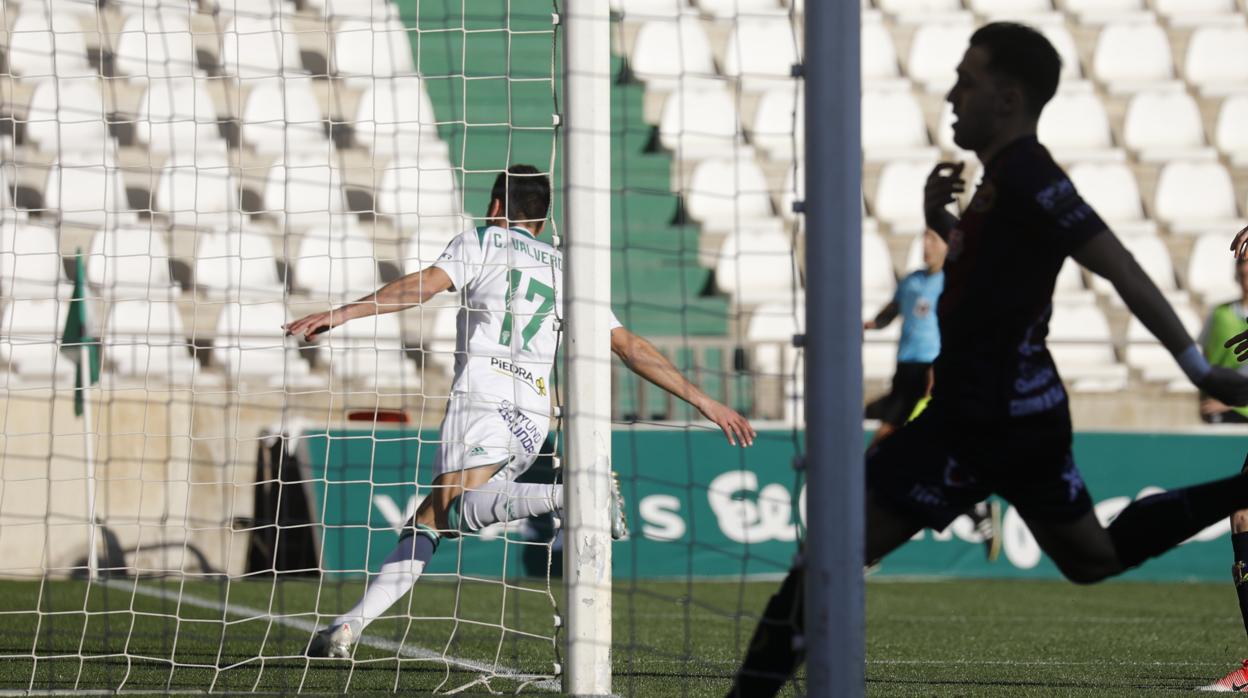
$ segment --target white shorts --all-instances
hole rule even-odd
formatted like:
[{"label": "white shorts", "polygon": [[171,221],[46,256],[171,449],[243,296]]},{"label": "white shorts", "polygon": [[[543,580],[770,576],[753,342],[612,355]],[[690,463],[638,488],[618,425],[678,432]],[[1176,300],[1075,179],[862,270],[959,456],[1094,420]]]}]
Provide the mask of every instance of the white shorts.
[{"label": "white shorts", "polygon": [[549,414],[519,408],[510,400],[482,394],[453,393],[440,430],[441,443],[434,461],[434,476],[479,467],[504,463],[514,478],[527,470],[535,461],[545,441],[549,426]]}]

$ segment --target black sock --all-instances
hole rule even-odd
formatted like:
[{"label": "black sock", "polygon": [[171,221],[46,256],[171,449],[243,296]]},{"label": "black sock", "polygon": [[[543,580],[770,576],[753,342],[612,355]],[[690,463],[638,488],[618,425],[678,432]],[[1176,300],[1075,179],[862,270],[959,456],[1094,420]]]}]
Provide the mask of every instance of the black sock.
[{"label": "black sock", "polygon": [[1221,480],[1153,495],[1136,501],[1123,510],[1108,528],[1120,563],[1126,569],[1137,566],[1147,559],[1161,554],[1239,509],[1248,508],[1248,476],[1241,475]]},{"label": "black sock", "polygon": [[1233,533],[1231,537],[1235,561],[1232,568],[1232,573],[1241,614],[1245,627],[1246,632],[1248,632],[1248,532],[1243,533]]},{"label": "black sock", "polygon": [[756,629],[742,665],[728,694],[729,698],[745,698],[775,696],[793,675],[805,656],[803,647],[794,647],[794,638],[802,636],[804,605],[803,573],[800,564],[789,573],[778,592],[772,596]]}]

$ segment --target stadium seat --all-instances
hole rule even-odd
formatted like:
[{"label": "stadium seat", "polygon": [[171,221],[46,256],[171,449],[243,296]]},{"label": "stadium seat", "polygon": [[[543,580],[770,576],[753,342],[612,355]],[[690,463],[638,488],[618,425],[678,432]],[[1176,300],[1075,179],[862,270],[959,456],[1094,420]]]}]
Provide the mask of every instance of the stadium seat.
[{"label": "stadium seat", "polygon": [[318,103],[312,90],[310,77],[287,77],[247,81],[251,88],[242,113],[241,134],[243,141],[264,154],[278,154],[325,151],[329,148]]},{"label": "stadium seat", "polygon": [[362,93],[352,126],[356,143],[377,152],[386,152],[376,147],[376,140],[399,136],[408,141],[438,142],[437,122],[432,103],[419,77],[413,76],[402,76],[393,78],[372,80]]},{"label": "stadium seat", "polygon": [[[1125,248],[1133,255],[1137,262],[1153,281],[1160,290],[1173,300],[1180,296],[1174,269],[1168,248],[1162,239],[1156,235],[1146,234],[1142,235],[1119,235],[1120,239]],[[1122,305],[1121,299],[1110,282],[1100,276],[1092,275],[1092,287],[1100,293],[1109,297],[1115,305]]]},{"label": "stadium seat", "polygon": [[326,362],[331,378],[350,380],[371,385],[397,385],[416,393],[420,385],[419,377],[412,362],[408,361],[403,348],[402,327],[397,312],[358,319],[333,329],[319,340],[321,361]]},{"label": "stadium seat", "polygon": [[801,332],[801,324],[805,311],[804,304],[800,304],[795,310],[791,298],[760,304],[752,312],[746,328],[746,337],[753,348],[751,371],[757,375],[778,376],[792,370],[797,358],[797,351],[792,345],[793,337]]},{"label": "stadium seat", "polygon": [[1069,257],[1060,269],[1055,282],[1054,301],[1062,303],[1084,304],[1095,303],[1093,292],[1086,288],[1081,267]]},{"label": "stadium seat", "polygon": [[1127,367],[1117,362],[1114,354],[1109,325],[1105,315],[1094,304],[1076,303],[1055,303],[1049,326],[1048,345],[1060,372],[1075,392],[1109,392],[1126,388]]},{"label": "stadium seat", "polygon": [[73,387],[75,365],[60,349],[59,338],[64,329],[69,303],[64,300],[9,298],[0,317],[0,359],[10,363],[10,370],[24,377],[29,376],[52,377],[60,387]]},{"label": "stadium seat", "polygon": [[226,225],[239,220],[240,212],[237,198],[238,184],[226,159],[221,156],[203,153],[195,161],[180,164],[170,163],[160,169],[155,199],[155,210],[166,214],[174,226],[203,228]]},{"label": "stadium seat", "polygon": [[1014,15],[1024,15],[1032,13],[1044,13],[1053,11],[1051,0],[968,0],[968,9],[977,13],[991,16]]},{"label": "stadium seat", "polygon": [[861,105],[862,146],[866,160],[875,161],[934,156],[928,137],[923,113],[918,101],[908,89],[892,90],[864,90]]},{"label": "stadium seat", "polygon": [[672,18],[688,11],[688,0],[611,0],[610,4],[612,9],[624,15],[626,19],[635,21],[653,18]]},{"label": "stadium seat", "polygon": [[193,358],[178,307],[175,301],[133,299],[114,302],[105,325],[103,336],[103,360],[111,364],[118,375],[139,377],[146,381],[184,384],[192,381],[197,365]]},{"label": "stadium seat", "polygon": [[1198,86],[1203,94],[1210,95],[1241,91],[1248,82],[1248,26],[1199,26],[1194,30],[1187,45],[1185,71],[1188,82]]},{"label": "stadium seat", "polygon": [[168,154],[174,162],[189,164],[205,157],[223,159],[226,155],[226,143],[220,136],[215,109],[207,89],[192,78],[150,79],[148,89],[140,100],[137,120],[135,125],[137,137],[155,151]]},{"label": "stadium seat", "polygon": [[299,378],[308,375],[308,364],[299,357],[294,338],[286,336],[282,326],[290,320],[284,304],[278,301],[255,303],[228,302],[223,308],[216,327],[216,336],[213,343],[214,361],[224,368],[231,382],[261,379],[274,386],[287,385],[292,378]]},{"label": "stadium seat", "polygon": [[735,23],[729,37],[723,63],[723,74],[740,79],[746,90],[762,90],[781,82],[792,80],[792,68],[800,61],[797,50],[798,31],[785,13],[773,13],[765,16],[751,16],[749,20]]},{"label": "stadium seat", "polygon": [[188,11],[178,8],[153,8],[129,16],[122,26],[121,33],[117,36],[114,51],[114,65],[119,72],[132,78],[151,77],[191,77],[204,74],[198,67],[194,41],[188,21]]},{"label": "stadium seat", "polygon": [[396,19],[392,21],[355,21],[341,22],[333,35],[333,48],[331,68],[339,77],[360,80],[366,83],[374,78],[386,78],[401,75],[413,75],[415,71],[409,35],[402,22]]},{"label": "stadium seat", "polygon": [[374,291],[381,285],[380,278],[371,241],[357,235],[332,232],[328,229],[316,229],[304,235],[294,262],[294,277],[296,285],[306,291],[312,298],[337,303],[353,300]]},{"label": "stadium seat", "polygon": [[878,13],[863,13],[861,44],[861,63],[863,84],[869,86],[873,81],[897,79],[900,75],[898,58],[895,45],[888,28]]},{"label": "stadium seat", "polygon": [[1038,137],[1053,153],[1058,160],[1081,159],[1110,159],[1114,151],[1109,120],[1104,104],[1088,83],[1076,83],[1063,86],[1042,112],[1038,127]]},{"label": "stadium seat", "polygon": [[231,229],[200,235],[195,256],[195,285],[210,299],[275,300],[283,298],[285,284],[279,276],[271,244],[264,233]]},{"label": "stadium seat", "polygon": [[1087,203],[1119,234],[1153,233],[1156,229],[1155,223],[1146,219],[1139,190],[1132,169],[1124,163],[1085,163],[1073,164],[1068,173],[1077,190]]},{"label": "stadium seat", "polygon": [[54,166],[49,169],[44,189],[44,208],[58,213],[62,222],[96,227],[133,221],[135,215],[129,208],[124,181],[120,170],[116,167],[103,165],[83,166]]},{"label": "stadium seat", "polygon": [[1235,0],[1153,0],[1153,6],[1158,13],[1167,19],[1172,26],[1183,26],[1195,23],[1210,23],[1220,20],[1224,21],[1233,17],[1237,10]]},{"label": "stadium seat", "polygon": [[684,159],[698,159],[720,155],[740,143],[739,123],[736,105],[730,92],[725,89],[708,87],[706,83],[700,83],[695,87],[683,86],[669,95],[664,103],[659,126],[659,134],[662,145]]},{"label": "stadium seat", "polygon": [[732,230],[738,224],[751,222],[760,219],[770,219],[774,215],[766,181],[762,171],[751,157],[737,159],[713,158],[701,161],[695,168],[685,194],[686,210],[693,218],[703,223],[704,227],[713,230]]},{"label": "stadium seat", "polygon": [[1206,306],[1231,300],[1240,297],[1240,288],[1234,277],[1235,263],[1229,252],[1229,246],[1231,231],[1227,230],[1202,233],[1196,240],[1189,256],[1186,278],[1187,286],[1192,292],[1200,295]]},{"label": "stadium seat", "polygon": [[1037,28],[1052,44],[1058,52],[1062,62],[1061,80],[1064,82],[1082,79],[1083,73],[1080,57],[1074,37],[1068,28],[1064,16],[1059,13],[1049,14],[1023,18],[1023,21]]},{"label": "stadium seat", "polygon": [[466,228],[462,200],[454,170],[442,167],[423,167],[419,161],[400,159],[391,162],[382,174],[377,193],[377,211],[394,217],[398,226],[406,232],[429,227],[436,231],[453,230],[456,234]]},{"label": "stadium seat", "polygon": [[225,74],[244,79],[267,77],[302,72],[299,44],[299,37],[289,16],[283,15],[257,16],[246,14],[237,14],[227,25],[222,35],[222,47],[221,62]]},{"label": "stadium seat", "polygon": [[322,16],[329,18],[336,18],[346,21],[364,21],[379,22],[394,17],[397,13],[397,6],[385,0],[308,0],[307,5],[312,8],[317,8],[321,10]]},{"label": "stadium seat", "polygon": [[1085,25],[1096,24],[1123,19],[1138,19],[1139,13],[1145,10],[1144,0],[1065,0],[1064,4],[1066,9],[1078,16],[1080,23]]},{"label": "stadium seat", "polygon": [[181,294],[170,277],[170,254],[162,232],[149,226],[138,225],[98,231],[93,235],[86,263],[87,280],[103,298],[113,300],[133,299],[156,300],[174,299]]},{"label": "stadium seat", "polygon": [[921,18],[930,16],[934,14],[955,12],[962,9],[961,0],[877,0],[877,4],[880,9],[891,14],[897,15],[903,21],[907,21],[907,18],[914,18],[916,22]]},{"label": "stadium seat", "polygon": [[1128,148],[1138,152],[1143,161],[1165,161],[1175,159],[1214,155],[1211,149],[1207,149],[1199,107],[1194,99],[1183,90],[1142,91],[1132,96],[1127,108],[1123,130],[1123,141]]},{"label": "stadium seat", "polygon": [[1173,232],[1188,233],[1221,228],[1236,228],[1238,223],[1234,191],[1230,175],[1219,162],[1174,161],[1166,164],[1161,171],[1156,188],[1154,216],[1168,225]]},{"label": "stadium seat", "polygon": [[63,281],[63,272],[56,231],[52,228],[21,221],[13,217],[8,217],[0,223],[0,297],[14,298],[46,299],[55,297],[58,287]]},{"label": "stadium seat", "polygon": [[[1127,365],[1140,371],[1144,380],[1168,383],[1172,389],[1188,392],[1193,390],[1187,378],[1167,349],[1158,342],[1138,318],[1132,316],[1128,323],[1124,356]],[[1202,324],[1198,316],[1187,305],[1175,305],[1174,310],[1190,335],[1195,337],[1200,334]]]},{"label": "stadium seat", "polygon": [[773,160],[785,161],[801,158],[805,133],[804,94],[789,87],[777,87],[763,93],[759,101],[750,135],[751,143],[764,152]]},{"label": "stadium seat", "polygon": [[342,183],[337,168],[324,164],[317,158],[296,158],[291,159],[287,166],[276,166],[270,169],[264,192],[264,210],[292,230],[306,230],[315,226],[328,226],[333,218],[347,209]]},{"label": "stadium seat", "polygon": [[94,76],[99,73],[89,62],[82,13],[77,6],[67,3],[25,3],[9,30],[7,45],[8,71],[26,78],[55,76],[62,78]]},{"label": "stadium seat", "polygon": [[969,43],[969,39],[974,29],[972,18],[967,12],[932,18],[919,26],[914,33],[907,61],[907,72],[911,79],[922,85],[929,92],[943,93],[951,87],[956,77],[956,68]]},{"label": "stadium seat", "polygon": [[1227,155],[1236,167],[1248,167],[1248,128],[1244,128],[1248,121],[1248,95],[1235,95],[1226,99],[1220,108],[1216,124],[1214,140],[1219,150]]},{"label": "stadium seat", "polygon": [[896,284],[896,276],[887,243],[879,233],[864,230],[862,241],[862,280],[864,305],[873,306],[885,303],[893,296]]},{"label": "stadium seat", "polygon": [[1164,28],[1152,21],[1116,21],[1105,25],[1098,38],[1092,61],[1093,75],[1107,86],[1111,92],[1131,92],[1174,79],[1174,68],[1169,41]]},{"label": "stadium seat", "polygon": [[638,31],[632,52],[629,56],[629,66],[635,76],[646,82],[649,89],[670,89],[681,80],[691,77],[713,77],[716,73],[711,44],[699,18],[692,14],[685,14],[673,19],[647,21]]},{"label": "stadium seat", "polygon": [[790,238],[780,227],[768,221],[754,221],[733,228],[724,241],[715,268],[715,280],[719,289],[731,295],[738,305],[752,304],[791,298],[795,287],[800,287],[796,277],[795,259]]},{"label": "stadium seat", "polygon": [[777,0],[696,0],[697,7],[704,12],[718,19],[729,19],[738,18],[740,22],[749,21],[750,15],[763,15],[774,14],[779,7]]},{"label": "stadium seat", "polygon": [[25,126],[27,139],[37,142],[40,150],[67,165],[105,164],[110,159],[116,147],[108,128],[107,112],[99,78],[85,78],[48,80],[37,83],[31,95]]},{"label": "stadium seat", "polygon": [[925,182],[936,162],[932,160],[906,161],[902,160],[889,162],[881,169],[872,209],[874,217],[890,225],[895,234],[916,234],[924,230],[923,193]]}]

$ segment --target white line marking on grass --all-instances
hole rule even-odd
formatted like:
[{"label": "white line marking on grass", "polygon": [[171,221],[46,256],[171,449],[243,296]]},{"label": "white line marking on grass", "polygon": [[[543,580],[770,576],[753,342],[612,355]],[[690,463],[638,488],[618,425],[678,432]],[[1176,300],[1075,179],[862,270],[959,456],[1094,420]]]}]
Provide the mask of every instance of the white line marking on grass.
[{"label": "white line marking on grass", "polygon": [[[111,586],[132,591],[149,597],[173,600],[192,606],[229,613],[235,615],[268,620],[295,629],[311,633],[321,629],[316,623],[299,618],[270,615],[265,611],[233,603],[225,604],[185,592],[180,594],[165,590],[151,590],[138,585],[121,582],[105,582]],[[383,639],[361,638],[357,642],[376,649],[394,652],[411,658],[442,661],[451,666],[484,674],[523,682],[534,679],[536,675],[525,673],[511,667],[495,666],[482,662],[458,658],[433,651],[423,647]],[[562,687],[560,681],[553,679],[546,679],[528,684],[549,691],[560,691]]]}]

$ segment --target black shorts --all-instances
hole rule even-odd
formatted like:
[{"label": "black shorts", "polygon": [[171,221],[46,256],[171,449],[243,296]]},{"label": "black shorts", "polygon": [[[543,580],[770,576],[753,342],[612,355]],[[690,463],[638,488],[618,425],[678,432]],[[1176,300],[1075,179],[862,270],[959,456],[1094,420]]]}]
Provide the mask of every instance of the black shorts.
[{"label": "black shorts", "polygon": [[907,422],[919,401],[927,394],[930,363],[906,362],[898,362],[892,383],[891,392],[882,401],[881,421],[898,428]]},{"label": "black shorts", "polygon": [[1093,503],[1071,453],[1072,434],[1069,413],[1063,408],[1027,417],[979,423],[950,419],[940,405],[935,404],[866,453],[867,487],[878,502],[904,514],[916,522],[940,531],[972,506],[995,492],[1012,504],[1025,519],[1052,522],[1073,522],[1093,509]]}]

